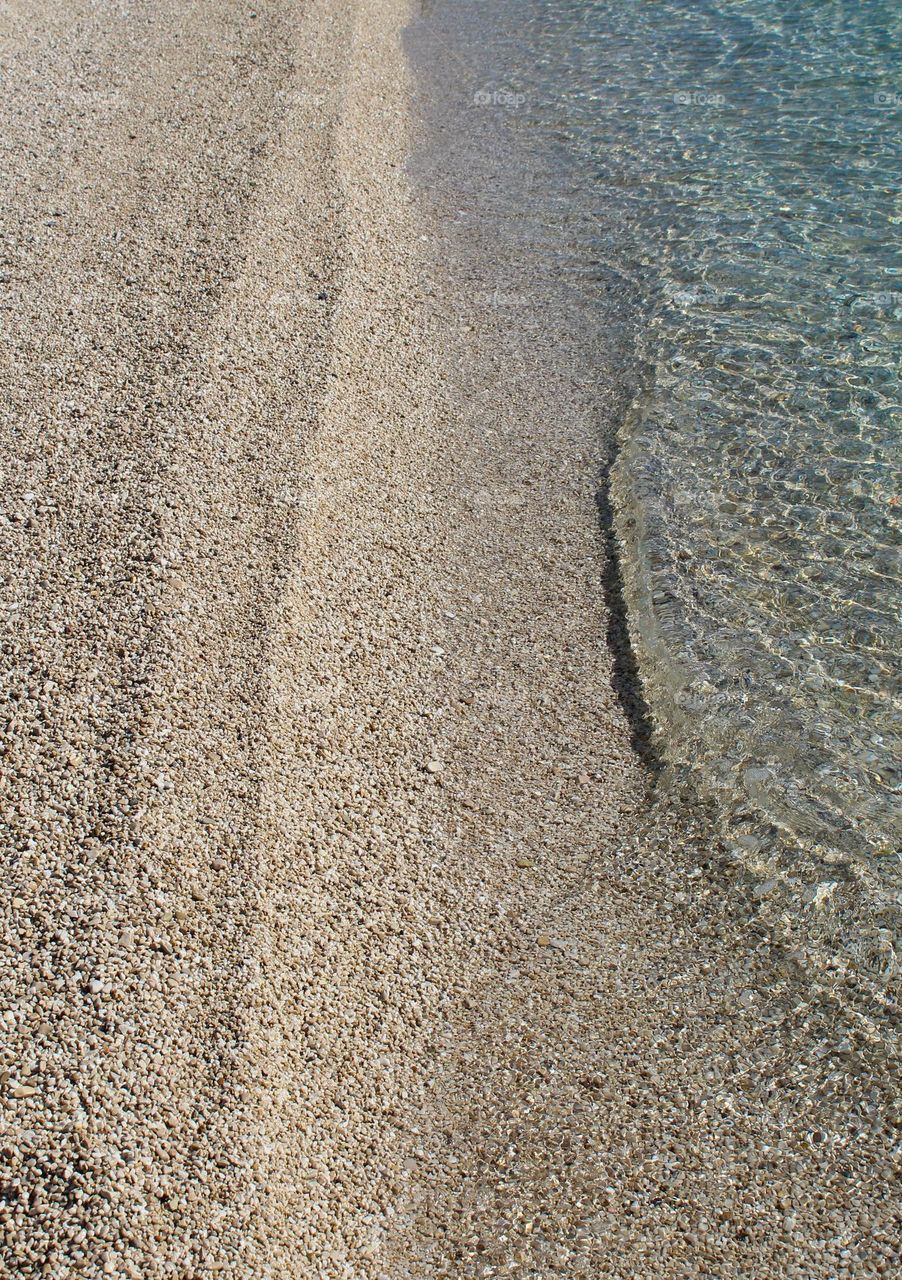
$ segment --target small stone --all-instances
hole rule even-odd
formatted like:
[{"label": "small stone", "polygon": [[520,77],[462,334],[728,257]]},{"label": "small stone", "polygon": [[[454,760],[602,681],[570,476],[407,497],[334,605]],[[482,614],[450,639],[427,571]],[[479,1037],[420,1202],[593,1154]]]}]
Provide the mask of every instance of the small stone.
[{"label": "small stone", "polygon": [[535,865],[530,859],[523,857],[518,857],[516,860],[516,866],[521,869],[527,869],[531,868]]},{"label": "small stone", "polygon": [[226,866],[226,860],[221,857],[214,857],[211,861],[211,865],[213,869],[218,871],[223,870]]},{"label": "small stone", "polygon": [[25,900],[20,897],[13,897],[12,901],[12,905],[15,910],[21,910],[26,908],[27,904],[26,900]]},{"label": "small stone", "polygon": [[13,1087],[11,1091],[13,1097],[19,1099],[29,1098],[37,1094],[37,1089],[31,1086],[22,1084],[18,1084]]},{"label": "small stone", "polygon": [[430,760],[426,765],[426,770],[431,774],[436,775],[442,773],[444,770],[444,766],[439,760]]},{"label": "small stone", "polygon": [[542,934],[537,937],[537,945],[540,947],[546,948],[550,946],[552,941],[550,935]]}]

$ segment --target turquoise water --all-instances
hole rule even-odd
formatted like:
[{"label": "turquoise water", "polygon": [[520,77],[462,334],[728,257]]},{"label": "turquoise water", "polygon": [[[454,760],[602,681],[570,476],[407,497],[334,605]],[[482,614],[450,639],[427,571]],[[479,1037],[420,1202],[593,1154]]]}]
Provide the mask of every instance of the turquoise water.
[{"label": "turquoise water", "polygon": [[642,385],[622,426],[614,489],[632,636],[662,753],[673,776],[688,777],[715,804],[723,840],[781,912],[835,915],[837,944],[873,974],[889,976],[893,968],[892,932],[900,899],[900,803],[899,382],[902,294],[898,234],[902,76],[898,75],[902,8],[893,3],[791,3],[769,0],[643,3],[639,0],[429,4],[424,20],[443,19],[442,38],[458,59],[475,118],[493,111],[518,140],[554,156],[566,198],[531,211],[554,239],[560,278],[597,301],[600,325],[612,300],[600,282],[616,278],[643,316],[634,338]]}]

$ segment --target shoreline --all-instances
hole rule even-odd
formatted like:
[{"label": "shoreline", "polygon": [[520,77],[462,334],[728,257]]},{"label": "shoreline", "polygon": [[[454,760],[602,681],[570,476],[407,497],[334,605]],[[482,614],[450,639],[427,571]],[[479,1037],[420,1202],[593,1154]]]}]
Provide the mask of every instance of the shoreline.
[{"label": "shoreline", "polygon": [[[646,778],[632,756],[633,778],[625,788],[609,758],[594,776],[590,794],[567,797],[585,809],[583,833],[562,843],[584,847],[568,865],[556,831],[526,894],[509,899],[514,927],[498,938],[436,1094],[442,1139],[430,1149],[435,1167],[416,1222],[421,1276],[493,1273],[517,1266],[536,1276],[731,1274],[878,1274],[894,1253],[883,1185],[889,1185],[896,1096],[893,1065],[861,1010],[831,1006],[799,979],[798,960],[745,900],[703,813],[688,797],[646,796]],[[553,578],[567,593],[564,615],[585,606],[571,570],[582,560],[599,637],[608,631],[601,591],[606,559],[595,511],[595,478],[609,462],[625,404],[638,385],[630,328],[616,280],[606,281],[607,309],[587,315],[531,244],[534,228],[520,212],[532,195],[556,197],[556,173],[472,112],[486,74],[469,61],[471,33],[433,9],[406,37],[420,78],[419,108],[427,128],[413,169],[416,191],[442,231],[446,299],[488,298],[512,305],[470,325],[509,385],[527,368],[529,412],[493,444],[517,459],[526,420],[528,463],[555,475],[557,450],[567,453],[580,503],[567,511],[568,554],[554,563]],[[605,674],[587,661],[565,695],[545,664],[553,711],[532,726],[537,739],[555,741],[559,710],[581,754],[588,750],[603,714],[609,744],[629,734],[610,684],[617,670],[607,650]],[[461,406],[479,394],[479,360],[451,347]],[[623,813],[606,832],[598,809],[629,796]],[[505,532],[506,554],[517,554],[517,533]],[[838,1228],[860,1218],[871,1234]]]},{"label": "shoreline", "polygon": [[[48,66],[71,129],[0,174],[14,192],[62,172],[73,211],[63,231],[17,205],[13,230],[22,234],[20,360],[32,375],[13,440],[18,498],[8,527],[24,608],[9,673],[22,692],[10,737],[13,935],[4,953],[7,1187],[0,1265],[21,1275],[306,1277],[591,1276],[782,1273],[825,1276],[891,1259],[890,1203],[866,1184],[881,1167],[883,1117],[835,1112],[849,1075],[826,1054],[817,1016],[722,914],[682,852],[684,833],[646,815],[646,783],[613,682],[595,482],[605,457],[597,379],[537,263],[525,270],[485,220],[459,224],[447,191],[427,193],[407,164],[426,139],[402,34],[413,14],[393,1],[323,0],[300,17],[289,3],[166,10],[163,24],[99,26],[78,9],[55,15],[57,42],[21,51],[23,81]],[[119,95],[93,99],[95,133],[81,126],[83,64],[100,65]],[[510,313],[477,302],[512,287],[535,301]],[[66,322],[78,290],[93,302]]]}]

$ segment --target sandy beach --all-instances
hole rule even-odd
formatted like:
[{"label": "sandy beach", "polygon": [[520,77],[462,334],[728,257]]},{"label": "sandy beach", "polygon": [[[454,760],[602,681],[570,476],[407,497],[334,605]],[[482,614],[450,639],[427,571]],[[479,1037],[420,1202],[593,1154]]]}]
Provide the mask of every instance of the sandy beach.
[{"label": "sandy beach", "polygon": [[679,816],[649,809],[650,780],[617,692],[604,587],[608,554],[595,500],[616,398],[550,320],[524,340],[510,316],[473,304],[508,279],[485,236],[460,242],[441,193],[426,199],[406,172],[420,130],[402,34],[412,14],[401,0],[136,5],[109,9],[52,2],[2,10],[2,396],[3,728],[2,1165],[0,1274],[12,1277],[203,1277],[400,1280],[412,1277],[863,1277],[895,1274],[900,1250],[892,1172],[893,1080],[873,1064],[866,1023],[838,1023],[799,986],[790,963],[740,920],[714,867],[703,876]]}]

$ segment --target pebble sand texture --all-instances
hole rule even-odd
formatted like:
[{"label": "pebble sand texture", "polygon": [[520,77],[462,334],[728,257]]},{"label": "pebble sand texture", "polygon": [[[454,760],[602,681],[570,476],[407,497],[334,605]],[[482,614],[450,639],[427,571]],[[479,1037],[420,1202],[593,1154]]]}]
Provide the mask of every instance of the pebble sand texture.
[{"label": "pebble sand texture", "polygon": [[668,836],[629,845],[644,789],[610,685],[593,504],[593,400],[576,366],[547,344],[532,355],[450,306],[441,215],[421,221],[406,182],[409,82],[398,39],[406,14],[396,2],[236,5],[6,7],[2,136],[5,676],[11,717],[3,743],[8,932],[3,954],[3,1276],[262,1277],[841,1275],[893,1274],[892,1195],[872,1096],[857,1096],[835,1128],[761,1092],[806,1058],[803,1014],[777,1036],[763,971],[686,874]]}]

